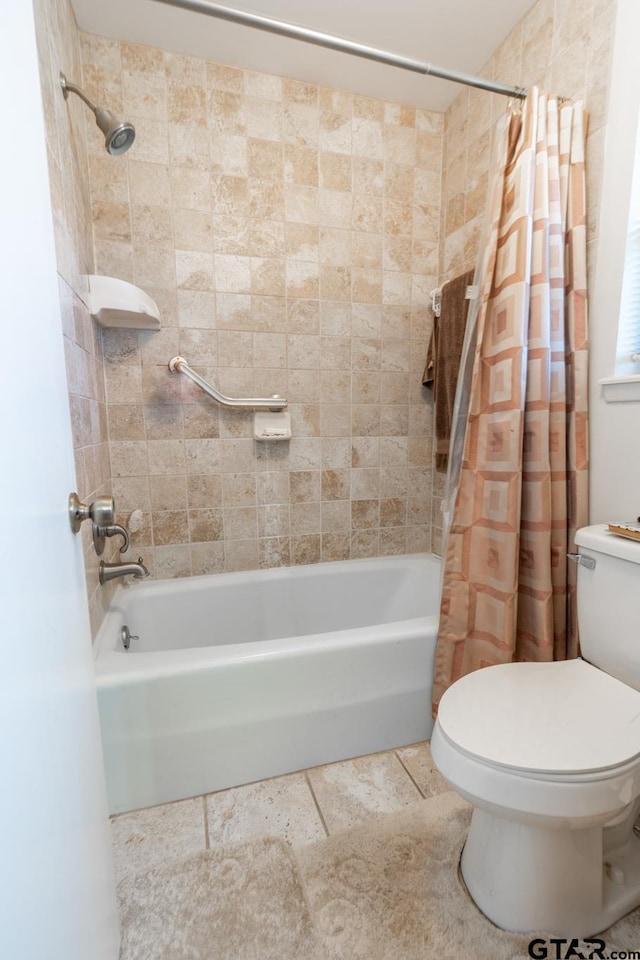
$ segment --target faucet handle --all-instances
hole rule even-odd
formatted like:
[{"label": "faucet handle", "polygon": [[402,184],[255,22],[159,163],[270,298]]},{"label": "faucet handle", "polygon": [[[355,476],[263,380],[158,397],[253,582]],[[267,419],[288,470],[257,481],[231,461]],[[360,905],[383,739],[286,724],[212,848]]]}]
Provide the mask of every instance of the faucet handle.
[{"label": "faucet handle", "polygon": [[[119,551],[121,554],[126,552],[129,548],[129,533],[121,524],[111,524],[104,526],[100,526],[94,523],[94,543],[97,553],[99,544],[95,543],[97,538],[111,537],[117,535],[122,536],[123,542]],[[102,542],[99,552],[99,556],[103,551],[104,547],[104,542]]]}]

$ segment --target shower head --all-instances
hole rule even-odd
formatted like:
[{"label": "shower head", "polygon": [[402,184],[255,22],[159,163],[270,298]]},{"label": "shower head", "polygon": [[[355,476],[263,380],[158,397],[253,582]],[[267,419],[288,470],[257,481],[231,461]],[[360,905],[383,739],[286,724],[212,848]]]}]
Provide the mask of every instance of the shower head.
[{"label": "shower head", "polygon": [[110,155],[118,155],[127,151],[133,143],[135,138],[135,130],[132,124],[119,120],[107,108],[97,108],[95,111],[96,123],[105,136],[105,146]]},{"label": "shower head", "polygon": [[99,107],[90,100],[79,87],[67,81],[66,77],[61,72],[60,77],[60,83],[65,99],[68,99],[69,92],[73,92],[81,98],[93,112],[98,126],[105,136],[105,148],[110,155],[118,155],[127,151],[133,143],[135,138],[135,130],[132,124],[119,120],[112,112],[105,108]]}]

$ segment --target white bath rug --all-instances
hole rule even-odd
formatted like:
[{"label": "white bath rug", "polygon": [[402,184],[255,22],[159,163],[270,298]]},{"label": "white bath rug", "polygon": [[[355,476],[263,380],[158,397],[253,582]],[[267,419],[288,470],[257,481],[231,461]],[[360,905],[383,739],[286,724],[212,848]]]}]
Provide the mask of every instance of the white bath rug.
[{"label": "white bath rug", "polygon": [[[292,851],[284,841],[269,838],[228,846],[168,862],[120,883],[123,935],[121,960],[486,960],[528,960],[531,936],[505,933],[489,922],[472,903],[458,874],[458,862],[469,820],[469,806],[454,794],[448,793],[414,804],[406,810]],[[602,934],[608,956],[614,950],[640,950],[640,913],[639,909]],[[556,949],[541,932],[538,953],[546,947],[550,958]],[[591,955],[589,947],[574,945],[586,957]]]},{"label": "white bath rug", "polygon": [[120,960],[327,960],[320,949],[311,923],[293,853],[284,841],[271,837],[248,843],[223,845],[217,849],[166,861],[159,866],[123,880],[118,887],[121,910],[122,935]]},{"label": "white bath rug", "polygon": [[[528,947],[535,934],[525,936],[505,932],[494,926],[474,905],[459,874],[459,862],[470,819],[470,806],[450,791],[403,811],[300,850],[298,860],[316,927],[332,958],[339,960],[485,960],[529,960]],[[640,909],[601,935],[607,944],[606,957],[614,950],[640,949]],[[558,948],[564,958],[569,947],[550,944],[548,934],[537,934],[543,942],[532,949],[540,956],[555,957]],[[594,948],[578,943],[572,956],[590,957]]]}]

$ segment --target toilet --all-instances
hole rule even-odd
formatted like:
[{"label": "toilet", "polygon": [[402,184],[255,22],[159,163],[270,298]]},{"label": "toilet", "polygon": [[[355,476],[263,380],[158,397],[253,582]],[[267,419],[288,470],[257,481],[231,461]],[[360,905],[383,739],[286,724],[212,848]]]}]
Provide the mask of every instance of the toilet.
[{"label": "toilet", "polygon": [[461,861],[461,872],[472,899],[491,921],[506,930],[524,933],[542,931],[564,938],[587,937],[598,933],[640,904],[640,840],[632,829],[640,811],[640,542],[619,537],[600,525],[578,530],[578,613],[582,659],[547,663],[508,663],[481,669],[456,681],[442,696],[431,744],[434,762],[455,790],[473,805],[473,814]]}]

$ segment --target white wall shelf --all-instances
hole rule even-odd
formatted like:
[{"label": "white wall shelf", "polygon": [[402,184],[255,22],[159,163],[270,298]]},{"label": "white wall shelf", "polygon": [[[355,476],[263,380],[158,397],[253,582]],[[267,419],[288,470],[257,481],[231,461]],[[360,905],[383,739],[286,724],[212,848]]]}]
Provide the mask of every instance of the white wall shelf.
[{"label": "white wall shelf", "polygon": [[100,325],[105,327],[147,330],[160,330],[160,315],[157,305],[147,293],[129,282],[114,278],[96,275],[91,275],[87,277],[89,293],[89,308],[92,315]]}]

